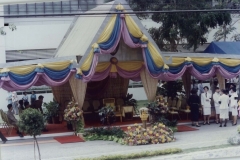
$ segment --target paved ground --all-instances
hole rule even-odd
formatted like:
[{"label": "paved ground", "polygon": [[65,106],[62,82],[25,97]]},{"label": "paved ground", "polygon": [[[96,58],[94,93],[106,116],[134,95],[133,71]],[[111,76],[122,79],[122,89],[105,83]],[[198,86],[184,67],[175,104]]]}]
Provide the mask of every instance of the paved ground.
[{"label": "paved ground", "polygon": [[[103,155],[117,154],[134,153],[149,150],[155,150],[171,148],[175,148],[188,149],[222,145],[226,145],[229,137],[237,134],[237,126],[231,126],[220,128],[215,123],[210,125],[200,127],[198,131],[182,132],[177,132],[175,135],[177,141],[172,143],[152,145],[132,146],[127,146],[114,143],[116,142],[102,141],[96,141],[76,143],[61,144],[56,141],[52,138],[39,138],[40,147],[42,158],[42,160],[72,160],[76,158],[91,157],[97,157]],[[33,143],[30,138],[25,140],[18,140],[10,141],[6,144],[1,145],[1,154],[2,160],[34,160],[34,152]],[[223,149],[217,149],[213,151],[203,151],[195,153],[178,154],[174,155],[149,158],[146,159],[158,160],[165,159],[165,160],[170,159],[188,160],[189,159],[199,159],[222,158],[240,156],[240,146],[238,147],[234,147]]]}]

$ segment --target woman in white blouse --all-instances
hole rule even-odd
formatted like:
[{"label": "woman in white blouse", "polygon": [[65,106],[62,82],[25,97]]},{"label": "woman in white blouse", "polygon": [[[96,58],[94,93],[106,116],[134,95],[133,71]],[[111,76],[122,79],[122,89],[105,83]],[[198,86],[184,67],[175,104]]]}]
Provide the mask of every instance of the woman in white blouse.
[{"label": "woman in white blouse", "polygon": [[209,91],[209,89],[206,85],[203,89],[204,89],[204,93],[201,94],[201,102],[203,110],[204,120],[203,126],[204,125],[207,123],[209,125],[210,125],[210,121],[209,123],[211,112],[211,97],[212,99],[211,93],[207,92]]},{"label": "woman in white blouse", "polygon": [[229,104],[230,109],[232,112],[232,117],[233,121],[232,125],[235,126],[237,123],[238,107],[238,95],[236,91],[236,88],[232,88],[231,90],[230,105]]},{"label": "woman in white blouse", "polygon": [[230,99],[228,95],[228,91],[226,90],[222,90],[221,94],[223,94],[219,97],[219,101],[220,107],[219,106],[220,112],[220,126],[218,127],[222,127],[222,123],[223,121],[225,122],[224,127],[228,126],[227,125],[227,120],[229,117],[228,112],[229,108],[228,107],[229,101]]}]

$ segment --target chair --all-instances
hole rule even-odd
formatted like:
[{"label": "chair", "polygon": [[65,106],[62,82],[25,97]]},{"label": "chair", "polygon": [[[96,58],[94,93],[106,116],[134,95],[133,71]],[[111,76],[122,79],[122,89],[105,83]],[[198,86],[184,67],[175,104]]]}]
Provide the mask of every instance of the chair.
[{"label": "chair", "polygon": [[168,106],[168,108],[171,108],[172,104],[172,100],[171,97],[168,97],[168,102],[167,100]]},{"label": "chair", "polygon": [[182,106],[181,111],[182,112],[187,114],[187,119],[188,121],[188,116],[191,111],[191,110],[187,108],[186,98],[182,98],[182,104],[184,104],[180,106]]},{"label": "chair", "polygon": [[90,103],[88,101],[84,101],[82,108],[83,112],[83,114],[90,114],[93,113],[89,111]]},{"label": "chair", "polygon": [[177,98],[174,98],[172,102],[171,108],[169,109],[177,110],[177,106],[176,108],[177,104]]},{"label": "chair", "polygon": [[115,107],[115,98],[105,98],[107,99],[103,99],[103,105],[108,106],[114,107],[114,112],[116,117],[120,117],[120,122],[122,122],[122,111],[121,106],[119,111],[116,110],[117,107]]},{"label": "chair", "polygon": [[2,115],[3,120],[5,123],[6,133],[9,135],[11,135],[12,131],[14,127],[12,124],[11,125],[8,119],[7,114],[3,112],[3,110],[0,111],[1,113],[1,117]]},{"label": "chair", "polygon": [[94,112],[98,112],[99,108],[100,110],[100,105],[101,105],[99,100],[93,100],[92,104],[93,106]]},{"label": "chair", "polygon": [[[172,102],[172,107],[170,109],[172,110],[169,110],[169,113],[171,116],[173,120],[173,116],[175,115],[178,115],[179,119],[181,120],[177,106],[177,104],[179,105],[180,103],[176,103],[178,102],[177,101],[175,97],[174,100]],[[178,101],[179,101],[179,100],[178,99]]]}]

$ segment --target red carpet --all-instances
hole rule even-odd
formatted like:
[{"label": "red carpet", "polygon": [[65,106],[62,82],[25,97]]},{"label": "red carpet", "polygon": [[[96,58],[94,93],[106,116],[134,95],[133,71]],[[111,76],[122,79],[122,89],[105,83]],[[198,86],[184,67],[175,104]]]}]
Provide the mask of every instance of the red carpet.
[{"label": "red carpet", "polygon": [[84,140],[77,136],[71,135],[73,136],[68,136],[58,137],[54,137],[54,139],[58,141],[58,142],[62,144],[67,143],[71,143],[82,142],[86,142]]},{"label": "red carpet", "polygon": [[194,128],[184,125],[179,125],[178,127],[177,125],[178,131],[176,132],[181,132],[194,131],[199,130],[195,128]]},{"label": "red carpet", "polygon": [[[42,134],[47,134],[60,133],[69,132],[73,132],[67,129],[67,124],[65,123],[61,123],[63,124],[48,124],[46,128],[47,128],[48,131],[46,132],[42,132]],[[5,130],[2,128],[0,128],[0,131],[5,135],[3,136],[10,137],[14,137],[19,135],[17,134],[15,129],[13,129],[11,135],[7,135]]]}]

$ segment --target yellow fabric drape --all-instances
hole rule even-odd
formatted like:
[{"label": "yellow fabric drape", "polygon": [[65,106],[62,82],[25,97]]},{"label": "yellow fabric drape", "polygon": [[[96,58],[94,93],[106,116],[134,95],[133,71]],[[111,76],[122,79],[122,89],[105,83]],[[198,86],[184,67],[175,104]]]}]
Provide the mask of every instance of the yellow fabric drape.
[{"label": "yellow fabric drape", "polygon": [[10,71],[15,74],[24,75],[28,74],[32,72],[36,69],[36,66],[35,65],[31,65],[29,66],[25,66],[17,67],[13,67],[9,68]]},{"label": "yellow fabric drape", "polygon": [[143,66],[143,62],[139,61],[132,61],[130,62],[120,62],[116,65],[119,67],[124,70],[129,71],[135,71],[139,69]]},{"label": "yellow fabric drape", "polygon": [[116,20],[117,15],[113,15],[106,26],[104,30],[101,34],[97,42],[98,43],[103,43],[107,41],[110,37],[114,28],[114,27]]},{"label": "yellow fabric drape", "polygon": [[75,76],[71,76],[71,79],[70,77],[69,81],[72,91],[73,95],[75,100],[78,104],[81,109],[84,102],[85,95],[87,86],[87,83],[85,83],[81,80],[76,79]]},{"label": "yellow fabric drape", "polygon": [[[86,92],[87,84],[88,83],[85,83],[81,80],[76,79],[75,76],[71,76],[71,79],[70,77],[69,81],[73,95],[75,100],[78,104],[80,108],[82,108],[84,101]],[[82,116],[82,120],[85,125],[83,114]]]},{"label": "yellow fabric drape", "polygon": [[98,63],[97,68],[96,66],[95,72],[102,72],[106,70],[111,64],[110,62],[101,62],[103,63]]},{"label": "yellow fabric drape", "polygon": [[88,71],[90,69],[94,54],[93,51],[93,49],[92,49],[84,62],[80,68],[80,69],[84,71]]},{"label": "yellow fabric drape", "polygon": [[116,65],[112,64],[111,67],[110,73],[111,71],[112,73],[115,72],[116,74],[117,70]]},{"label": "yellow fabric drape", "polygon": [[61,62],[56,62],[43,64],[43,66],[50,69],[55,70],[57,71],[66,69],[72,62],[73,61],[65,61]]},{"label": "yellow fabric drape", "polygon": [[187,99],[189,97],[191,88],[191,74],[187,71],[183,74],[182,78],[184,89],[186,93]]},{"label": "yellow fabric drape", "polygon": [[72,94],[71,88],[69,82],[66,83],[60,86],[55,87],[51,87],[54,98],[59,104],[60,106],[59,115],[60,113],[59,120],[62,121],[63,121],[64,118],[63,117],[65,108],[66,108],[68,102],[71,101],[73,95]]},{"label": "yellow fabric drape", "polygon": [[240,65],[240,60],[238,59],[219,59],[219,61],[225,65],[230,66],[235,66]]},{"label": "yellow fabric drape", "polygon": [[162,57],[158,51],[157,50],[152,43],[149,42],[148,44],[148,48],[151,54],[153,60],[156,66],[161,67],[165,64],[164,63]]},{"label": "yellow fabric drape", "polygon": [[219,72],[216,72],[216,75],[218,80],[219,88],[221,89],[225,89],[225,78],[223,77],[222,76]]},{"label": "yellow fabric drape", "polygon": [[153,102],[155,100],[157,88],[158,80],[151,77],[147,71],[145,70],[147,69],[143,69],[141,72],[140,77],[141,75],[141,80],[149,102]]},{"label": "yellow fabric drape", "polygon": [[137,38],[141,38],[143,35],[142,31],[140,30],[138,26],[131,17],[132,16],[130,16],[126,14],[125,16],[125,20],[128,30],[131,34],[132,35]]}]

